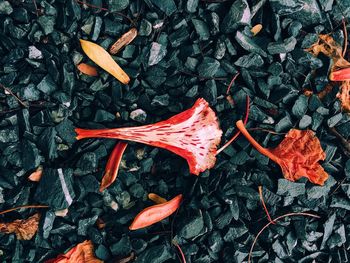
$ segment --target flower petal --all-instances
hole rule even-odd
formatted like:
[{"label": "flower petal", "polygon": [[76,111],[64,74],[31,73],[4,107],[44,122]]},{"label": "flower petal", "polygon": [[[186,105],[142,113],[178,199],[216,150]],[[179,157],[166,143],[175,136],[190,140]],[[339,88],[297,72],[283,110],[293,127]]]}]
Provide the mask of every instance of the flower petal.
[{"label": "flower petal", "polygon": [[166,149],[173,152],[186,159],[190,169],[190,173],[197,175],[201,172],[211,168],[215,165],[217,145],[220,143],[222,132],[219,126],[215,113],[204,99],[198,99],[193,107],[166,120],[153,124],[137,127],[95,130],[75,129],[77,135],[77,139],[90,138],[96,137],[99,138],[111,138],[134,141]]}]

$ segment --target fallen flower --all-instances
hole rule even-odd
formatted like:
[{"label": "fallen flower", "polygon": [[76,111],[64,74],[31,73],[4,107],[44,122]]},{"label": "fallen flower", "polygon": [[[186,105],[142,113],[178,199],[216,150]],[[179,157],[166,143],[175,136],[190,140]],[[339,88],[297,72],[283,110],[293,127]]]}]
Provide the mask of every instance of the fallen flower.
[{"label": "fallen flower", "polygon": [[143,143],[149,145],[166,149],[175,153],[187,160],[190,169],[190,173],[197,175],[204,170],[212,168],[215,164],[217,146],[220,142],[222,132],[220,128],[214,111],[209,107],[208,102],[201,98],[197,100],[195,104],[191,108],[176,115],[167,120],[153,124],[136,127],[91,130],[76,128],[77,139],[90,138],[110,138],[133,141]]},{"label": "fallen flower", "polygon": [[124,84],[128,84],[130,80],[129,76],[122,70],[120,66],[116,63],[108,52],[100,46],[92,42],[80,39],[81,46],[86,55],[99,66],[112,75]]},{"label": "fallen flower", "polygon": [[111,47],[109,51],[111,54],[115,54],[125,46],[132,42],[137,35],[137,33],[138,33],[136,28],[131,28],[131,29],[120,37]]},{"label": "fallen flower", "polygon": [[79,71],[87,75],[92,76],[98,76],[98,73],[96,68],[88,64],[84,63],[80,63],[77,67]]},{"label": "fallen flower", "polygon": [[56,258],[45,261],[45,263],[102,263],[104,262],[100,260],[95,257],[94,252],[93,245],[91,241],[86,240],[69,250],[66,254],[62,255],[60,255]]},{"label": "fallen flower", "polygon": [[149,193],[148,196],[148,198],[154,202],[154,203],[158,204],[162,204],[167,202],[168,201],[164,198],[154,193]]},{"label": "fallen flower", "polygon": [[176,211],[179,207],[182,201],[182,194],[180,194],[170,200],[164,203],[151,206],[141,211],[135,218],[129,228],[131,230],[136,230],[142,228],[147,227],[160,221],[168,217]]},{"label": "fallen flower", "polygon": [[306,177],[313,183],[321,185],[328,179],[328,175],[317,161],[324,160],[326,156],[325,153],[321,147],[320,142],[317,137],[315,137],[313,132],[309,130],[303,131],[304,130],[291,129],[286,135],[283,141],[274,149],[267,149],[261,146],[249,133],[240,119],[236,124],[238,128],[253,146],[257,150],[262,154],[268,157],[275,162],[280,165],[283,174],[286,179],[293,181],[300,179],[302,177]]},{"label": "fallen flower", "polygon": [[36,213],[27,219],[18,219],[12,222],[8,223],[0,223],[0,232],[8,234],[13,233],[15,233],[17,239],[22,240],[29,240],[34,236],[38,229],[38,226],[40,218],[40,214]]},{"label": "fallen flower", "polygon": [[100,187],[100,193],[108,187],[116,180],[119,168],[120,163],[124,152],[128,144],[124,142],[120,141],[119,141],[114,148],[109,158],[106,166],[105,171]]}]

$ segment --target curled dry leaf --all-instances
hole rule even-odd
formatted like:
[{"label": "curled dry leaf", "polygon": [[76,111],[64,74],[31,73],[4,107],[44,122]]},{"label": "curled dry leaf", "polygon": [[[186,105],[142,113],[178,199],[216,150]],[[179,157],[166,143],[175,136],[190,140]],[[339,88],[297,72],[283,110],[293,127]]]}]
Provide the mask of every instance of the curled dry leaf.
[{"label": "curled dry leaf", "polygon": [[18,240],[29,240],[34,236],[38,229],[38,226],[40,218],[40,214],[36,213],[27,219],[19,219],[9,223],[0,223],[0,232],[9,234],[14,232]]},{"label": "curled dry leaf", "polygon": [[132,42],[137,35],[137,29],[135,28],[131,28],[131,29],[120,37],[111,47],[109,51],[111,54],[115,54],[119,52],[122,48]]},{"label": "curled dry leaf", "polygon": [[215,165],[217,146],[220,142],[222,132],[219,126],[215,112],[211,109],[206,101],[202,98],[197,100],[195,104],[191,108],[176,115],[167,120],[153,124],[137,127],[93,130],[79,129],[75,129],[77,135],[77,139],[90,138],[111,138],[138,142],[166,149],[175,153],[187,160],[190,169],[190,173],[197,175],[204,170],[212,168]]},{"label": "curled dry leaf", "polygon": [[154,202],[154,203],[159,204],[166,203],[167,201],[166,199],[154,193],[149,193],[148,196],[148,198]]},{"label": "curled dry leaf", "polygon": [[87,75],[92,76],[98,76],[98,73],[96,68],[88,64],[84,63],[80,63],[77,67],[79,71]]},{"label": "curled dry leaf", "polygon": [[28,178],[30,181],[36,182],[40,181],[41,178],[43,173],[43,169],[40,165],[36,170],[36,171],[31,174]]},{"label": "curled dry leaf", "polygon": [[180,194],[170,200],[164,203],[151,206],[143,210],[137,215],[132,223],[129,228],[131,230],[136,230],[142,228],[147,227],[160,221],[168,217],[176,211],[179,207],[182,201],[182,194]]},{"label": "curled dry leaf", "polygon": [[116,63],[108,52],[100,46],[92,42],[80,39],[81,46],[86,55],[99,66],[112,75],[117,79],[124,84],[128,84],[130,80],[129,76],[122,70],[120,66]]},{"label": "curled dry leaf", "polygon": [[323,168],[318,162],[325,159],[326,155],[321,147],[320,142],[311,130],[303,130],[291,129],[286,135],[283,141],[274,149],[267,149],[263,147],[249,134],[241,120],[236,123],[238,128],[253,146],[261,153],[280,165],[283,174],[286,179],[293,181],[300,179],[302,177],[306,177],[313,183],[321,185],[328,179],[328,175]]},{"label": "curled dry leaf", "polygon": [[106,166],[104,175],[100,186],[100,190],[101,192],[111,185],[115,180],[117,177],[118,172],[120,163],[124,152],[128,144],[124,142],[120,141],[119,141],[114,148],[109,158]]},{"label": "curled dry leaf", "polygon": [[64,255],[60,255],[54,259],[51,259],[44,262],[46,263],[102,263],[104,262],[100,260],[95,257],[94,252],[93,245],[91,241],[86,240],[71,249],[65,254]]}]

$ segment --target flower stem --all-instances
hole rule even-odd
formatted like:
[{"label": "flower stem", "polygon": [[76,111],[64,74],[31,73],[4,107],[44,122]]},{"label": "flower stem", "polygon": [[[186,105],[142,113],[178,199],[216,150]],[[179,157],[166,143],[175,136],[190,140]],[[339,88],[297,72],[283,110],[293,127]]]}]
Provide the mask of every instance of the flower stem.
[{"label": "flower stem", "polygon": [[237,127],[240,131],[253,146],[254,148],[262,154],[266,156],[272,160],[276,162],[280,161],[279,160],[279,158],[273,154],[267,149],[261,146],[249,133],[245,127],[244,122],[243,124],[242,120],[240,120],[236,122],[236,125]]}]

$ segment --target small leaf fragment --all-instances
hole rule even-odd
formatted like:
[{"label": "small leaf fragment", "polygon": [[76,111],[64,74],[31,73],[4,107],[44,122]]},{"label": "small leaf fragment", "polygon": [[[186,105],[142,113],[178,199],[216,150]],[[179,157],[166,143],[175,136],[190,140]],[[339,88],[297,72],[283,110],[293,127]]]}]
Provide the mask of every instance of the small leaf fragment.
[{"label": "small leaf fragment", "polygon": [[153,201],[153,202],[157,204],[161,204],[166,202],[168,201],[164,198],[154,193],[149,193],[148,196],[149,199]]},{"label": "small leaf fragment", "polygon": [[80,63],[77,67],[80,72],[89,76],[98,76],[98,73],[96,68],[88,64],[84,63]]},{"label": "small leaf fragment", "polygon": [[117,53],[124,47],[130,43],[134,40],[138,33],[136,28],[131,28],[128,32],[124,33],[111,47],[109,51],[113,55]]},{"label": "small leaf fragment", "polygon": [[119,168],[120,163],[124,152],[128,144],[124,142],[120,141],[119,141],[114,148],[110,156],[106,166],[105,171],[100,187],[100,193],[104,190],[114,182],[117,176]]},{"label": "small leaf fragment", "polygon": [[92,42],[80,39],[81,46],[86,55],[99,66],[112,75],[117,79],[124,84],[128,84],[130,80],[129,76],[125,73],[121,67],[116,63],[108,52],[100,46]]},{"label": "small leaf fragment", "polygon": [[182,201],[182,194],[180,194],[170,200],[164,203],[151,206],[143,210],[137,215],[132,223],[129,228],[131,230],[136,230],[142,228],[147,227],[156,223],[168,217],[176,211],[179,207]]},{"label": "small leaf fragment", "polygon": [[42,177],[43,169],[40,165],[36,170],[35,172],[31,173],[31,175],[27,178],[31,181],[36,182],[40,181],[41,177]]}]

